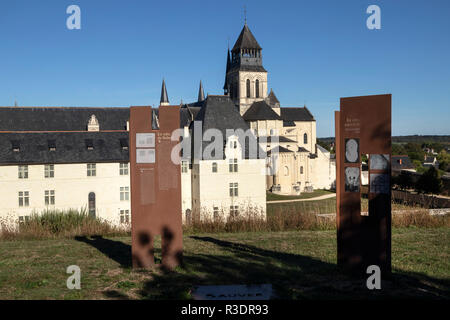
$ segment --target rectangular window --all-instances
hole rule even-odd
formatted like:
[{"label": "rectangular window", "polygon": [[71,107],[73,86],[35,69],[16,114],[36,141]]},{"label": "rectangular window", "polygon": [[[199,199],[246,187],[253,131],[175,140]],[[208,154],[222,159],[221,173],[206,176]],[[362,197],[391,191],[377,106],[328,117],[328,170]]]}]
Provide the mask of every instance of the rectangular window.
[{"label": "rectangular window", "polygon": [[120,187],[120,201],[128,201],[129,199],[129,187]]},{"label": "rectangular window", "polygon": [[212,165],[212,171],[213,173],[217,173],[218,169],[217,171],[217,162],[213,162]]},{"label": "rectangular window", "polygon": [[182,173],[187,173],[188,171],[188,162],[186,161],[182,161],[181,166]]},{"label": "rectangular window", "polygon": [[54,205],[55,203],[55,190],[46,190],[45,193],[45,205]]},{"label": "rectangular window", "polygon": [[29,205],[29,191],[21,191],[18,193],[19,197],[19,207],[28,207]]},{"label": "rectangular window", "polygon": [[128,163],[120,163],[120,175],[128,175]]},{"label": "rectangular window", "polygon": [[130,222],[130,217],[129,210],[120,210],[120,223],[123,224],[129,224]]},{"label": "rectangular window", "polygon": [[230,206],[230,216],[233,217],[237,217],[239,213],[239,207],[237,206]]},{"label": "rectangular window", "polygon": [[22,224],[29,221],[30,217],[28,216],[19,216],[19,224]]},{"label": "rectangular window", "polygon": [[96,164],[94,163],[92,164],[88,163],[87,166],[87,176],[96,176]]},{"label": "rectangular window", "polygon": [[229,186],[229,191],[230,197],[233,197],[238,196],[238,183],[230,183]]},{"label": "rectangular window", "polygon": [[45,178],[53,178],[54,176],[54,165],[52,164],[46,164],[44,169],[45,173]]},{"label": "rectangular window", "polygon": [[28,179],[28,165],[19,165],[18,168],[18,178],[21,179]]},{"label": "rectangular window", "polygon": [[238,172],[238,168],[237,159],[229,159],[229,172]]}]

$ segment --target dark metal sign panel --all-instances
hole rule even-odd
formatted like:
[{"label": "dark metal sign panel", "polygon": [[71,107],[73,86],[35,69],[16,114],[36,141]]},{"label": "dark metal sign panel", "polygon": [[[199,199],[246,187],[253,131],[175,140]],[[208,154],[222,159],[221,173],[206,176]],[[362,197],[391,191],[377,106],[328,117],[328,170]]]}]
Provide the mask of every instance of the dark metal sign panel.
[{"label": "dark metal sign panel", "polygon": [[182,257],[182,246],[181,187],[180,165],[173,162],[171,158],[172,149],[179,141],[171,141],[172,132],[179,128],[180,121],[179,116],[180,111],[178,106],[159,106],[158,126],[152,125],[155,120],[155,114],[150,107],[130,107],[130,158],[131,180],[132,241],[132,266],[146,268],[154,266],[154,242],[155,236],[161,235],[162,267],[172,268],[180,264]]},{"label": "dark metal sign panel", "polygon": [[[368,265],[377,265],[384,271],[391,272],[391,194],[390,190],[391,128],[391,95],[382,95],[341,98],[340,103],[340,111],[335,112],[336,154],[337,231],[338,264],[356,272],[365,272]],[[368,159],[369,175],[368,214],[361,214],[361,163],[362,155],[367,155]]]}]

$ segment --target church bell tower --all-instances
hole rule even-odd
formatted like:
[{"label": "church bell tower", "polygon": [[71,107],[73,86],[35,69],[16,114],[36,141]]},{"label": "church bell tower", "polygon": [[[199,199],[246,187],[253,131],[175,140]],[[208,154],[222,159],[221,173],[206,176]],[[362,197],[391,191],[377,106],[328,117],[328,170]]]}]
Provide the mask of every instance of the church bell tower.
[{"label": "church bell tower", "polygon": [[231,56],[229,49],[227,56],[227,65],[224,89],[224,93],[229,95],[232,100],[239,108],[240,114],[243,115],[254,102],[264,100],[267,96],[267,73],[262,64],[262,49],[251,32],[246,22],[238,38],[231,51]]}]

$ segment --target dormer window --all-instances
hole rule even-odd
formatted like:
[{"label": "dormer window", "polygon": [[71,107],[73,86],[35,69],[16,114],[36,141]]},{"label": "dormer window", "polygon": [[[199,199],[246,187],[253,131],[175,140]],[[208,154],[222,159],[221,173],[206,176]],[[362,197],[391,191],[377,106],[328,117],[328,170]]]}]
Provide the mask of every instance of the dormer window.
[{"label": "dormer window", "polygon": [[56,151],[56,141],[54,140],[48,140],[48,150],[51,151]]},{"label": "dormer window", "polygon": [[121,149],[125,151],[126,149],[127,151],[129,147],[128,144],[128,139],[124,138],[122,138],[121,137],[120,142]]},{"label": "dormer window", "polygon": [[99,131],[99,123],[95,115],[93,113],[90,118],[88,122],[87,129],[89,131]]},{"label": "dormer window", "polygon": [[85,139],[85,143],[87,150],[92,150],[94,149],[93,140],[91,139]]},{"label": "dormer window", "polygon": [[12,151],[15,152],[19,152],[20,150],[20,142],[16,140],[12,140],[14,141],[11,141],[12,147]]}]

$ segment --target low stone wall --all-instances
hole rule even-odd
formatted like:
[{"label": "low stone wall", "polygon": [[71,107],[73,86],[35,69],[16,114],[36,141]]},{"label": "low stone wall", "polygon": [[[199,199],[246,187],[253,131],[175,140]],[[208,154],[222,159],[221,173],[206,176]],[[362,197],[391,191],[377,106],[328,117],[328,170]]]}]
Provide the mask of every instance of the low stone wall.
[{"label": "low stone wall", "polygon": [[424,194],[412,193],[406,191],[396,190],[392,190],[392,198],[393,200],[411,205],[418,204],[424,207],[429,208],[450,208],[450,199],[437,196],[425,195]]},{"label": "low stone wall", "polygon": [[[397,190],[392,190],[392,200],[399,203],[403,203],[409,205],[419,205],[425,208],[450,208],[450,199],[434,195],[434,196],[417,193],[412,193],[407,191]],[[361,186],[361,192],[367,196],[368,188],[367,186]]]}]

